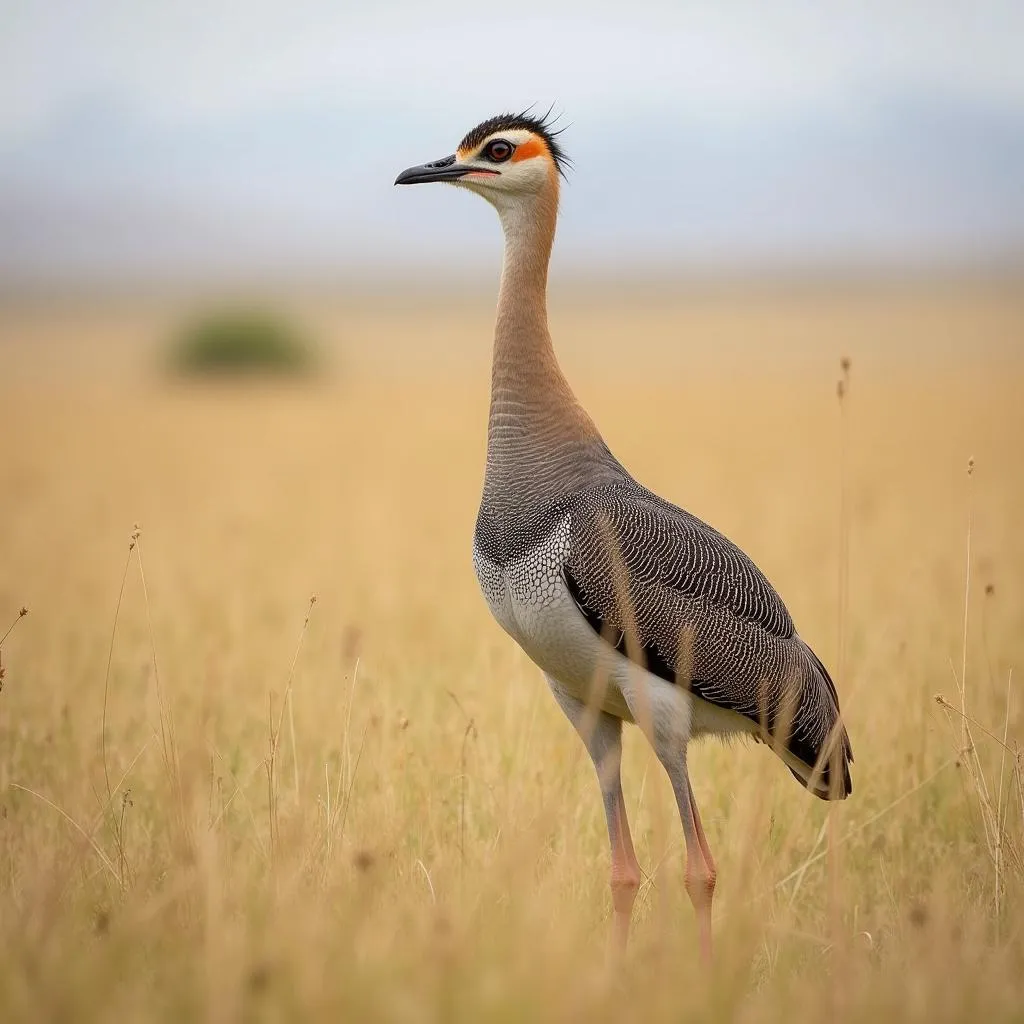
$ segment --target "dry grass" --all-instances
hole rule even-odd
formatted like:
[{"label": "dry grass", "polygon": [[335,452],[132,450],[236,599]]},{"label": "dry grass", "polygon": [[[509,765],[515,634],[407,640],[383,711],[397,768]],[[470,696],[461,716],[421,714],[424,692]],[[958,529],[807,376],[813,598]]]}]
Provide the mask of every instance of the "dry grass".
[{"label": "dry grass", "polygon": [[[826,662],[836,665],[838,601],[843,601],[841,691],[856,754],[853,798],[833,810],[804,794],[764,748],[701,746],[691,771],[721,877],[716,909],[718,960],[710,977],[698,966],[694,919],[682,888],[682,839],[666,779],[634,729],[627,739],[624,785],[645,882],[628,963],[607,973],[603,937],[610,911],[605,828],[591,765],[534,668],[490,620],[471,573],[469,546],[482,470],[489,309],[357,307],[308,315],[344,346],[344,373],[312,387],[183,390],[143,374],[162,314],[4,314],[0,321],[0,404],[6,426],[0,465],[0,629],[26,604],[33,612],[3,641],[0,726],[0,1016],[4,1021],[165,1019],[572,1020],[1012,1019],[1024,1003],[1021,768],[1024,580],[1024,302],[1004,293],[943,295],[691,300],[687,303],[557,304],[554,327],[567,368],[619,456],[649,485],[712,521],[755,555]],[[841,354],[853,358],[844,408],[848,446],[843,519],[837,378]],[[965,609],[965,565],[970,520],[970,587]]]}]

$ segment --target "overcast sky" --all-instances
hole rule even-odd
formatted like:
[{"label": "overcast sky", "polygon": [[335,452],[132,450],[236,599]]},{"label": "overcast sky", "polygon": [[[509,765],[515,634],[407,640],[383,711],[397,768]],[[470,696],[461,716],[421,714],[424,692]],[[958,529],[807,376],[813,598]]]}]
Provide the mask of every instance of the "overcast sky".
[{"label": "overcast sky", "polygon": [[851,263],[969,263],[1024,253],[1024,4],[1008,0],[867,4],[742,0],[695,3],[413,3],[289,2],[0,0],[0,275],[241,273],[260,268],[413,269],[427,257],[437,270],[439,236],[452,269],[498,265],[496,230],[476,197],[439,189],[392,190],[391,181],[401,167],[447,153],[473,123],[500,110],[553,104],[570,126],[563,139],[577,165],[565,197],[560,253],[574,267]]}]

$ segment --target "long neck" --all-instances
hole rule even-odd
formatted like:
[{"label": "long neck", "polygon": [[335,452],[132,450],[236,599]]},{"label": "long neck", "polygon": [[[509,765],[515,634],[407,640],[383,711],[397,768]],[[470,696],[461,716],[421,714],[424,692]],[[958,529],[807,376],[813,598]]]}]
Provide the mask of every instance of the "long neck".
[{"label": "long neck", "polygon": [[497,310],[493,354],[489,446],[517,440],[533,444],[598,439],[597,430],[576,399],[557,362],[547,324],[547,277],[557,214],[557,194],[541,194],[499,210],[505,238],[505,250]]},{"label": "long neck", "polygon": [[557,192],[543,194],[499,209],[505,237],[505,250],[495,329],[485,495],[500,503],[530,504],[591,482],[612,461],[597,429],[575,397],[558,364],[548,329],[546,303],[547,276],[557,213]]}]

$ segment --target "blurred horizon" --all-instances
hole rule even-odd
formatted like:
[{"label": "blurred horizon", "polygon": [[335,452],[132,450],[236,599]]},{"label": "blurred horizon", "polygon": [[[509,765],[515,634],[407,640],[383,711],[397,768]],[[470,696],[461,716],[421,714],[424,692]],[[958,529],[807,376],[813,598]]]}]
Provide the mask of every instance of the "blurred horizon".
[{"label": "blurred horizon", "polygon": [[575,167],[565,188],[554,272],[563,279],[949,275],[1020,272],[1024,263],[1024,64],[1014,56],[1024,32],[1024,7],[999,0],[939,7],[906,1],[880,9],[814,10],[789,1],[765,9],[749,0],[711,6],[524,4],[506,16],[456,4],[436,11],[398,0],[361,12],[324,3],[181,4],[130,9],[114,3],[24,5],[0,1],[0,275],[0,292],[245,286],[257,283],[493,281],[501,261],[499,230],[487,205],[453,190],[391,188],[401,168],[450,152],[466,129],[500,109],[555,105]]}]

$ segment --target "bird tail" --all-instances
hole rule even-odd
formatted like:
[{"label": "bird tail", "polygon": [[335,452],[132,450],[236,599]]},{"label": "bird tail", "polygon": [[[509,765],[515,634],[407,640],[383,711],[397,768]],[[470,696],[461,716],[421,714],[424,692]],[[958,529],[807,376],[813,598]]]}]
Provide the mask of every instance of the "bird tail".
[{"label": "bird tail", "polygon": [[852,791],[850,766],[854,760],[850,740],[840,715],[837,692],[829,673],[810,647],[801,641],[811,669],[811,678],[796,708],[785,746],[777,751],[796,779],[814,795],[824,800],[845,799]]}]

